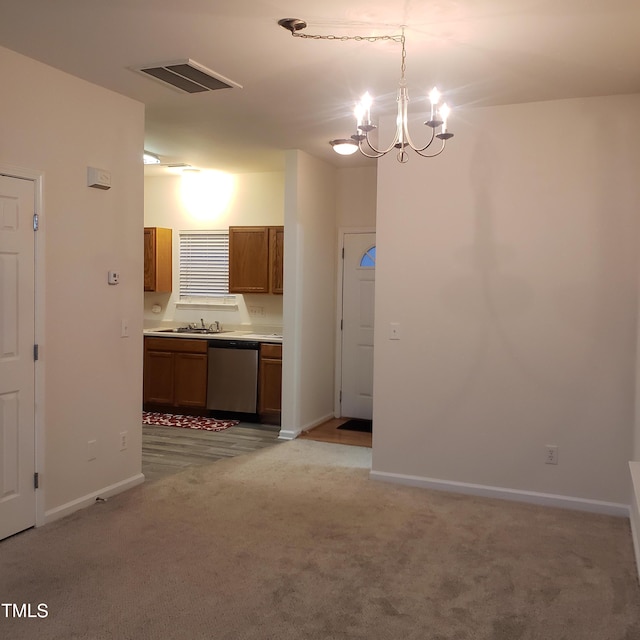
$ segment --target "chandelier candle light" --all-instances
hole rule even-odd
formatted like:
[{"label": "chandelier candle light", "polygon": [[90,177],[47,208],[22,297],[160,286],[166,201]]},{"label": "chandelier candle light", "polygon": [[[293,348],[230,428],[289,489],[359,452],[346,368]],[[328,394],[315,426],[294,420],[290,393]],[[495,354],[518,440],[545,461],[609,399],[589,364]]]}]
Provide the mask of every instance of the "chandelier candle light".
[{"label": "chandelier candle light", "polygon": [[[402,46],[401,73],[397,95],[398,106],[395,137],[387,148],[377,148],[370,139],[369,134],[377,128],[371,119],[371,109],[373,101],[369,93],[365,93],[355,107],[356,131],[349,139],[337,139],[330,142],[336,152],[343,155],[349,155],[359,150],[367,158],[380,158],[394,149],[398,149],[396,157],[399,162],[406,163],[409,159],[407,147],[423,157],[435,157],[443,152],[447,141],[454,135],[447,130],[448,118],[451,110],[446,103],[440,104],[441,94],[435,86],[429,94],[430,110],[429,119],[424,123],[431,131],[429,139],[424,146],[417,146],[411,138],[408,127],[408,109],[409,97],[405,79],[406,63],[406,55],[404,27],[400,36],[322,36],[297,33],[308,25],[303,20],[292,18],[279,20],[278,24],[290,31],[293,36],[304,38],[334,40],[353,40],[373,42],[380,40],[399,42]],[[442,143],[435,149],[430,149],[436,138]]]}]

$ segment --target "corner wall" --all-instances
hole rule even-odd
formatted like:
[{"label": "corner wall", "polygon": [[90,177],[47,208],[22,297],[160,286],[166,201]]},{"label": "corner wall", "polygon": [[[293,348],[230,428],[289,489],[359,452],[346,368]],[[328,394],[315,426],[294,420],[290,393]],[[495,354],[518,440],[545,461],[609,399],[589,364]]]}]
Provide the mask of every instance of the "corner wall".
[{"label": "corner wall", "polygon": [[[0,105],[0,163],[43,173],[43,207],[38,241],[45,244],[45,264],[37,265],[46,290],[37,294],[45,305],[39,311],[41,358],[37,366],[44,368],[45,389],[37,399],[37,411],[44,430],[44,469],[39,467],[46,520],[54,519],[95,501],[95,496],[116,492],[143,480],[141,471],[142,331],[143,277],[143,169],[141,160],[144,138],[144,105],[81,80],[0,47],[0,75],[3,79],[3,95]],[[113,187],[107,191],[87,187],[87,166],[110,170]],[[107,285],[107,271],[120,271],[120,285]],[[89,461],[87,442],[95,439],[97,459]],[[127,431],[128,448],[120,452],[120,432]],[[123,319],[128,324],[129,338],[120,338]]]},{"label": "corner wall", "polygon": [[[378,163],[378,189],[373,477],[460,490],[625,513],[630,500],[628,462],[632,454],[637,333],[640,136],[640,95],[634,95],[519,105],[463,112],[451,123],[456,135],[443,155],[431,161],[412,156],[406,166],[387,156]],[[543,463],[547,444],[559,446],[558,466]],[[401,341],[388,341],[389,322],[401,323]]]},{"label": "corner wall", "polygon": [[335,323],[336,237],[336,170],[331,166],[300,151],[288,151],[286,155],[285,208],[284,325],[285,346],[283,352],[283,406],[281,438],[293,439],[303,430],[319,424],[333,416]]}]

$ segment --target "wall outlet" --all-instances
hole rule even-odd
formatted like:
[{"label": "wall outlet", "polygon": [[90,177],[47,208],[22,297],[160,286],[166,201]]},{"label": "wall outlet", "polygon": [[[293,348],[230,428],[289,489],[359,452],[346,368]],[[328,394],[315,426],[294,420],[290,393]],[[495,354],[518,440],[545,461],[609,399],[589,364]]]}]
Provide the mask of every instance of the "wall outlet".
[{"label": "wall outlet", "polygon": [[97,459],[97,440],[91,440],[87,442],[87,460],[90,461]]},{"label": "wall outlet", "polygon": [[546,445],[545,450],[545,464],[558,465],[558,445]]},{"label": "wall outlet", "polygon": [[127,449],[128,445],[128,432],[126,431],[122,431],[124,432],[120,432],[120,451],[123,451]]},{"label": "wall outlet", "polygon": [[249,306],[248,309],[249,315],[254,316],[265,316],[265,311],[264,307],[260,306]]},{"label": "wall outlet", "polygon": [[122,319],[121,322],[121,337],[129,337],[129,333],[128,320],[126,319]]}]

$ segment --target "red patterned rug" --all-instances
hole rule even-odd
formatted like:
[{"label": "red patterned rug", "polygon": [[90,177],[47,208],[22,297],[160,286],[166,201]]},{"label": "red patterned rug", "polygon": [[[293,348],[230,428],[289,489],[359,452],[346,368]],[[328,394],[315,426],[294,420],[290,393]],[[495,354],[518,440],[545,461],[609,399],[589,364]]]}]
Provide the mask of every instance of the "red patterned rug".
[{"label": "red patterned rug", "polygon": [[221,431],[233,426],[239,424],[239,420],[220,420],[212,418],[193,416],[189,416],[160,413],[143,411],[143,424],[166,426],[212,431]]}]

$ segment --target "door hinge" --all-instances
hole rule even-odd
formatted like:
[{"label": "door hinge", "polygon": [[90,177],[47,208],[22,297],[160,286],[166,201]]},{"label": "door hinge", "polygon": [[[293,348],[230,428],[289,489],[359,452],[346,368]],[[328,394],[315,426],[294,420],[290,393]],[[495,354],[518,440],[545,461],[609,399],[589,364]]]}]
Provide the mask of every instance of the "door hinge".
[{"label": "door hinge", "polygon": [[34,488],[37,489],[39,488],[39,474],[40,473],[36,472],[34,474]]},{"label": "door hinge", "polygon": [[39,215],[36,213],[34,213],[33,216],[33,230],[36,231],[39,229]]},{"label": "door hinge", "polygon": [[344,261],[345,254],[345,250],[343,246],[342,251],[342,258]]},{"label": "door hinge", "polygon": [[342,401],[342,390],[340,390],[339,395],[339,400],[341,404]]},{"label": "door hinge", "polygon": [[38,344],[34,344],[33,351],[33,355],[34,361],[38,361],[39,357],[39,346]]},{"label": "door hinge", "polygon": [[343,319],[341,319],[340,326],[340,331],[343,331]]}]

